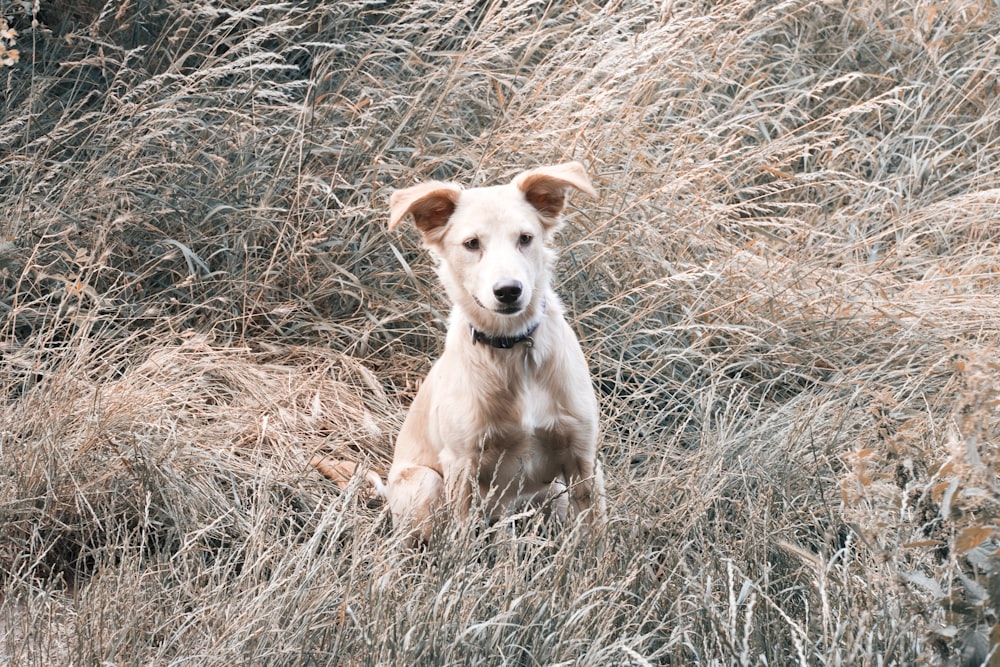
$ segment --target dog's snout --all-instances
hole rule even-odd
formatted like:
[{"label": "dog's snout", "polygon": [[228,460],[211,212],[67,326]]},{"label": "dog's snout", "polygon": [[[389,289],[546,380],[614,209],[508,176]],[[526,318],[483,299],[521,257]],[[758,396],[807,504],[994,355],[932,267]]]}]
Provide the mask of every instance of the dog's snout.
[{"label": "dog's snout", "polygon": [[498,302],[509,305],[515,303],[520,299],[523,289],[521,282],[514,280],[502,280],[494,284],[493,288],[493,292]]}]

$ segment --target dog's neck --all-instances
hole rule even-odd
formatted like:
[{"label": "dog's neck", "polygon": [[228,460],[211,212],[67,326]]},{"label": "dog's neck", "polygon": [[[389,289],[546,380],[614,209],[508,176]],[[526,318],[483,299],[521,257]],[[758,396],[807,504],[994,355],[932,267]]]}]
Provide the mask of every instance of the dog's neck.
[{"label": "dog's neck", "polygon": [[469,322],[468,327],[474,344],[485,344],[497,349],[509,349],[522,343],[527,347],[533,347],[534,342],[533,335],[541,324],[546,312],[546,302],[543,299],[538,317],[522,333],[510,336],[500,335],[491,335],[477,329]]}]

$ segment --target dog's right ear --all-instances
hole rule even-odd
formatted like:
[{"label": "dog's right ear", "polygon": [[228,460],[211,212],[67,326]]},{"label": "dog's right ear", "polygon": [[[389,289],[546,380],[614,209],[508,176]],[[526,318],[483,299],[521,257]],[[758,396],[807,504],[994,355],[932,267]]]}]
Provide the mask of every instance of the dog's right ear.
[{"label": "dog's right ear", "polygon": [[408,214],[412,216],[418,229],[425,237],[446,224],[456,208],[462,188],[453,183],[433,181],[393,192],[390,199],[390,211],[389,230],[394,230]]}]

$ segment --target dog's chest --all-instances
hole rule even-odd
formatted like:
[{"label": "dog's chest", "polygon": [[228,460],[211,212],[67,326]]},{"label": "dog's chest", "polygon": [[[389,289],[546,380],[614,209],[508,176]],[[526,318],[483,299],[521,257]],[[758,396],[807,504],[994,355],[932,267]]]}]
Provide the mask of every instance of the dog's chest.
[{"label": "dog's chest", "polygon": [[511,387],[504,398],[496,403],[506,408],[494,411],[482,434],[482,456],[479,473],[504,478],[522,477],[546,483],[559,474],[575,436],[575,420],[565,403],[565,397],[534,381],[529,377]]}]

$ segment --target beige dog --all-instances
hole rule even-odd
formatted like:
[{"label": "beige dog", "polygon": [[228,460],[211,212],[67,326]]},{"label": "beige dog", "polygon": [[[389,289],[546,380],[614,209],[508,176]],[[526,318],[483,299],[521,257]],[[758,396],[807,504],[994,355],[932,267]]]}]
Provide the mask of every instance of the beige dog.
[{"label": "beige dog", "polygon": [[[581,164],[573,162],[524,172],[505,185],[464,190],[454,183],[430,182],[392,193],[389,228],[394,230],[407,215],[411,215],[427,247],[437,259],[440,278],[453,304],[444,352],[421,385],[397,439],[387,486],[370,470],[366,475],[376,494],[387,497],[395,525],[412,541],[428,542],[444,514],[467,516],[477,495],[491,519],[523,504],[546,505],[562,520],[569,509],[592,520],[605,515],[603,478],[597,456],[598,408],[584,356],[549,282],[553,253],[549,248],[569,189],[597,196]],[[311,463],[344,488],[355,471],[354,464],[316,456]]]},{"label": "beige dog", "polygon": [[465,190],[453,183],[430,182],[392,193],[389,228],[394,230],[407,215],[412,216],[426,246],[437,259],[440,278],[453,305],[444,352],[420,387],[397,440],[386,492],[394,523],[413,538],[430,541],[439,509],[447,505],[451,513],[466,517],[477,493],[492,519],[519,504],[552,501],[557,514],[565,516],[568,504],[576,516],[589,509],[591,519],[604,514],[603,478],[597,457],[598,407],[584,356],[550,284],[551,241],[570,188],[597,196],[582,165],[573,162],[523,172],[506,185]]}]

